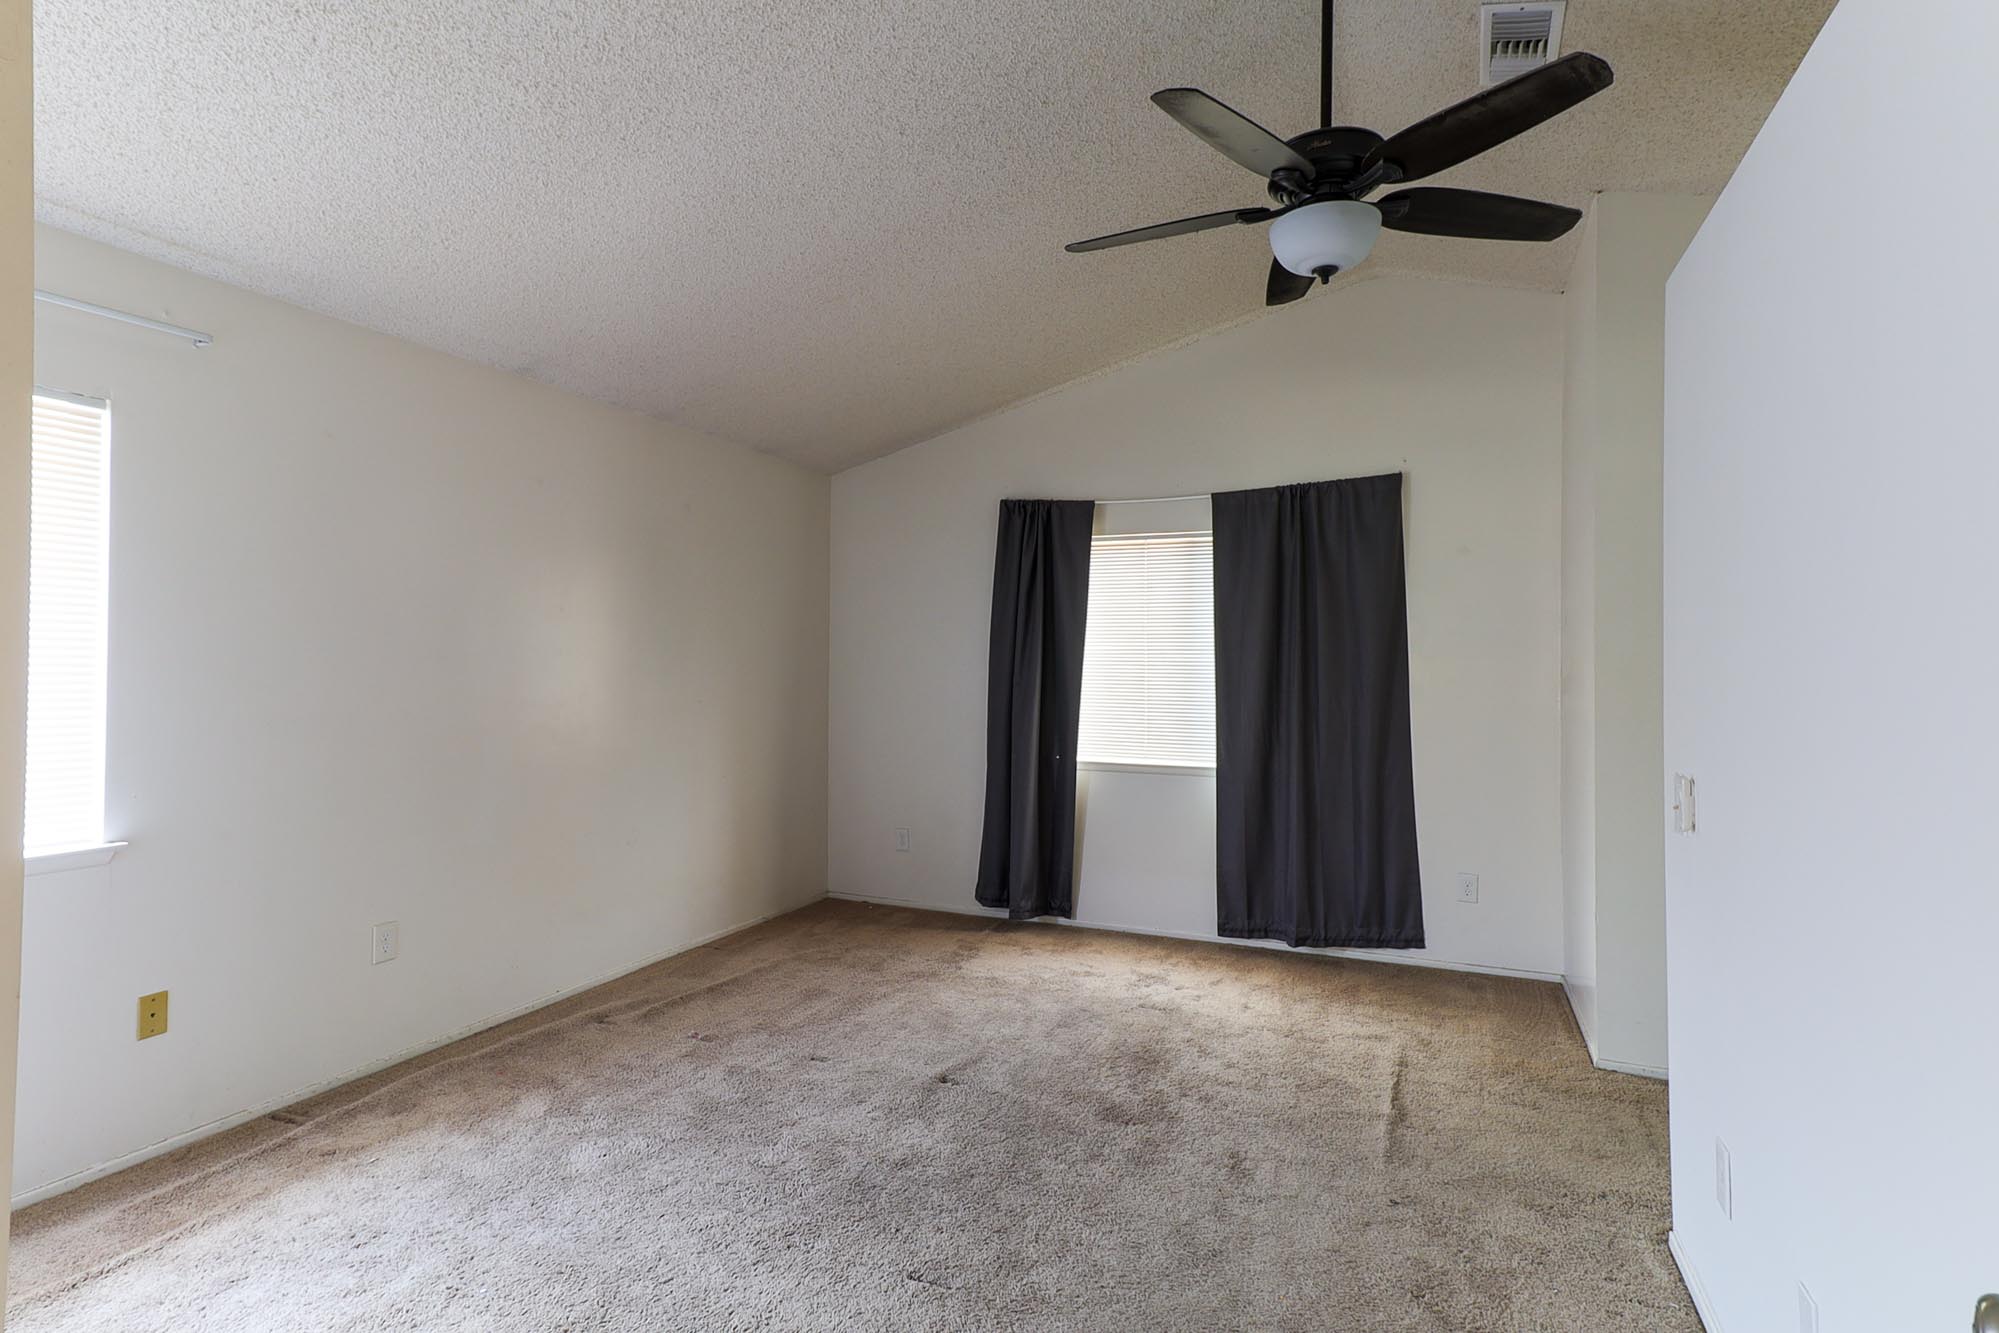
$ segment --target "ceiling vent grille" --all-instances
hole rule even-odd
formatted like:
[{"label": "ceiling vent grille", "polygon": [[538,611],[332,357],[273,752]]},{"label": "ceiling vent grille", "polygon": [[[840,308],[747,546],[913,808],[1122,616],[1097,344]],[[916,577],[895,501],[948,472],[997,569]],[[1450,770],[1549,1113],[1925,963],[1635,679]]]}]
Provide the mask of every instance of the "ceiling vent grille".
[{"label": "ceiling vent grille", "polygon": [[1560,54],[1560,41],[1566,0],[1537,0],[1531,3],[1501,3],[1480,5],[1480,86],[1491,86],[1527,72],[1549,62]]}]

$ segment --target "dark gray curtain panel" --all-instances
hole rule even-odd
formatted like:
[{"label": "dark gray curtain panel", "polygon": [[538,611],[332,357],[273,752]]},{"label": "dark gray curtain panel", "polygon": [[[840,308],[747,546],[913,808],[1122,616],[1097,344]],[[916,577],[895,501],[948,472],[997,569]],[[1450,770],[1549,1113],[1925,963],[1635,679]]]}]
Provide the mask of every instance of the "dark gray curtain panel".
[{"label": "dark gray curtain panel", "polygon": [[1400,474],[1213,495],[1216,663],[1218,930],[1225,937],[1280,939],[1293,946],[1422,947],[1424,938],[1413,792]]},{"label": "dark gray curtain panel", "polygon": [[987,769],[984,823],[976,901],[1007,910],[1012,919],[1073,915],[1076,765],[1094,501],[1005,500],[1000,512],[992,608],[988,685]]}]

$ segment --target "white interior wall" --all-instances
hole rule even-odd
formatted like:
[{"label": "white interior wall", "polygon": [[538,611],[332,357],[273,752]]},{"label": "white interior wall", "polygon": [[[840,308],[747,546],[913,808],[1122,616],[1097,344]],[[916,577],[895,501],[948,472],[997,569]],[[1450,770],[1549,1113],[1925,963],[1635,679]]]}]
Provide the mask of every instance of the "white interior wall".
[{"label": "white interior wall", "polygon": [[[972,911],[984,776],[985,674],[997,503],[1007,496],[1122,498],[1177,495],[1399,470],[1405,472],[1415,777],[1429,947],[1417,958],[1556,976],[1564,966],[1558,791],[1562,303],[1554,296],[1389,276],[1336,291],[1030,402],[834,478],[830,878],[836,893]],[[1215,937],[1213,776],[1086,772],[1079,922]],[[1452,879],[1459,870],[1482,875],[1480,903],[1457,903]],[[912,830],[912,851],[895,852],[895,828]]]},{"label": "white interior wall", "polygon": [[[1796,1330],[1799,1281],[1818,1302],[1823,1333],[1966,1328],[1978,1293],[1999,1289],[1993,1125],[1999,1113],[1999,993],[1993,963],[1999,927],[1991,832],[1999,791],[1992,503],[1999,490],[1992,407],[1993,311],[1999,307],[1999,181],[1988,171],[1999,107],[1989,54],[1999,47],[1999,10],[1982,0],[1842,0],[1668,285],[1666,430],[1666,769],[1695,777],[1697,831],[1667,837],[1674,1239],[1718,1331]],[[1856,188],[1855,163],[1879,165],[1899,181],[1944,181],[1914,213],[1907,190]],[[1715,1141],[1733,1152],[1733,1216],[1716,1201]]]},{"label": "white interior wall", "polygon": [[[131,846],[106,868],[31,878],[27,888],[17,1192],[26,1194],[815,898],[824,892],[828,480],[798,468],[45,229],[39,236],[42,287],[212,331],[207,349],[71,311],[40,311],[35,373],[42,384],[110,399],[113,415],[107,831]],[[135,1041],[135,997],[170,989],[170,1032]],[[400,921],[401,958],[370,966],[371,924]]]},{"label": "white interior wall", "polygon": [[[32,107],[29,0],[0,0],[0,312],[0,402],[6,405],[0,413],[0,1188],[11,1180],[21,951],[22,892],[21,863],[25,729],[29,490],[29,395],[32,385],[32,293],[33,284]],[[8,1249],[8,1219],[0,1209],[0,1273],[5,1271]]]},{"label": "white interior wall", "polygon": [[1608,1068],[1663,1075],[1667,1064],[1663,839],[1662,740],[1661,483],[1665,282],[1712,202],[1702,197],[1611,192],[1594,197],[1565,299],[1568,331],[1563,458],[1563,788],[1567,985],[1594,1059]]}]

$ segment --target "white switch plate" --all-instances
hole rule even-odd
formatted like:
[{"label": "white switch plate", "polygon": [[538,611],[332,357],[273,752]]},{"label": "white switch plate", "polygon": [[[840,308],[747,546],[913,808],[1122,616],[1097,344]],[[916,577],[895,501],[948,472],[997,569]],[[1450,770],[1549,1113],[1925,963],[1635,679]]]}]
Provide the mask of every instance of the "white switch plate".
[{"label": "white switch plate", "polygon": [[1715,1189],[1717,1201],[1724,1215],[1732,1219],[1732,1161],[1730,1152],[1726,1144],[1717,1137],[1715,1141]]},{"label": "white switch plate", "polygon": [[907,828],[896,828],[894,832],[895,850],[900,853],[907,853],[911,851],[912,845],[912,839],[911,830]]},{"label": "white switch plate", "polygon": [[1456,878],[1457,882],[1457,900],[1463,903],[1477,903],[1479,899],[1479,875],[1470,873],[1459,873]]},{"label": "white switch plate", "polygon": [[1820,1327],[1818,1306],[1815,1300],[1802,1282],[1798,1285],[1799,1333],[1819,1333]]},{"label": "white switch plate", "polygon": [[377,923],[373,928],[373,945],[371,963],[379,964],[396,959],[399,954],[399,922],[394,922]]},{"label": "white switch plate", "polygon": [[1695,786],[1693,777],[1683,774],[1675,774],[1673,806],[1676,832],[1691,833],[1696,829]]}]

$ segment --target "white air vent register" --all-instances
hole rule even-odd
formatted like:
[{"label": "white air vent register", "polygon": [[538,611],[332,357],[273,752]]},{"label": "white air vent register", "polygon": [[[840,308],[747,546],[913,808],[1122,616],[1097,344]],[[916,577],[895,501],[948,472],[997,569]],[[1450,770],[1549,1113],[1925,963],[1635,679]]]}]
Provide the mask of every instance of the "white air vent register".
[{"label": "white air vent register", "polygon": [[1529,3],[1497,3],[1480,5],[1480,82],[1482,87],[1500,83],[1548,63],[1559,55],[1565,0],[1535,0]]}]

